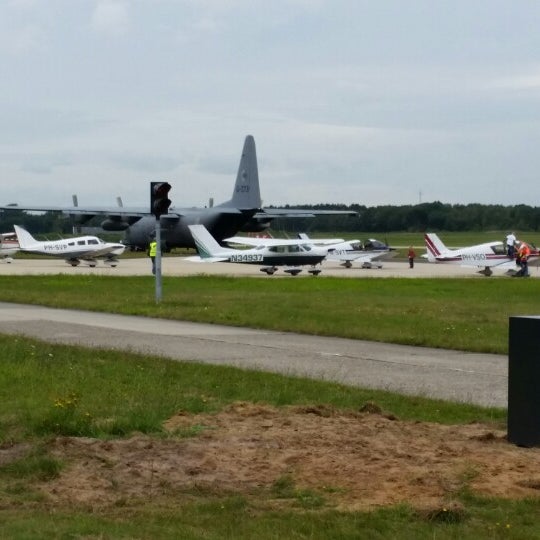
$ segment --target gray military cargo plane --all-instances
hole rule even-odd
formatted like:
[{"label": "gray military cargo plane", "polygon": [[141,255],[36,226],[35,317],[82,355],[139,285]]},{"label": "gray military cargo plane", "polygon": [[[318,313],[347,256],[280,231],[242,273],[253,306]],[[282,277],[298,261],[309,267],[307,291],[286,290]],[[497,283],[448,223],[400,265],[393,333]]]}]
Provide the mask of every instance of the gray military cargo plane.
[{"label": "gray military cargo plane", "polygon": [[[241,230],[247,232],[261,232],[269,227],[273,219],[281,217],[312,217],[323,214],[332,215],[338,214],[357,215],[352,211],[315,210],[262,208],[260,192],[255,142],[253,136],[248,135],[245,140],[235,183],[231,199],[216,206],[201,208],[170,208],[168,213],[160,217],[162,243],[168,250],[177,247],[196,247],[188,226],[194,224],[203,224],[215,239],[220,242]],[[25,206],[17,204],[0,206],[1,210],[58,211],[73,218],[79,226],[98,216],[105,216],[101,226],[105,231],[125,231],[124,245],[145,249],[155,233],[156,219],[150,212],[150,208],[117,206],[105,207],[86,207],[77,205],[68,207]]]}]

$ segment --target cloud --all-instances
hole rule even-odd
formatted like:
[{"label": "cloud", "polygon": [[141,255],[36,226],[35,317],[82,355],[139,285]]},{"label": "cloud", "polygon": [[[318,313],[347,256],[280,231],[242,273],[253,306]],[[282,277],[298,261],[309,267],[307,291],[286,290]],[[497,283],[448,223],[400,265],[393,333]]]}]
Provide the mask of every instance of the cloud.
[{"label": "cloud", "polygon": [[92,16],[91,22],[93,27],[98,31],[111,36],[120,36],[127,33],[130,23],[127,3],[122,0],[100,0],[97,4]]}]

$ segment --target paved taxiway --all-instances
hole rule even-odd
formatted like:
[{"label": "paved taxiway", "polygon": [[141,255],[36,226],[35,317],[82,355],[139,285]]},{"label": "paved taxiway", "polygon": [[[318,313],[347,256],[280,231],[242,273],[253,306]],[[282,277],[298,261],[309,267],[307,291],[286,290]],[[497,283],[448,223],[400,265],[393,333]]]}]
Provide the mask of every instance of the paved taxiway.
[{"label": "paved taxiway", "polygon": [[[507,356],[481,354],[323,337],[148,318],[0,303],[0,332],[25,335],[53,342],[136,351],[174,359],[235,366],[340,382],[345,384],[497,407],[507,407]],[[10,264],[0,264],[0,275],[17,274],[50,274],[149,275],[150,261],[145,258],[122,260],[117,268],[79,266],[73,268],[56,259],[16,259]],[[346,269],[335,263],[324,262],[322,274],[354,278],[369,277],[460,277],[478,279],[492,279],[477,274],[474,269],[448,265],[417,264],[410,270],[406,262],[386,261],[382,269],[367,270],[358,268]],[[279,274],[269,277],[261,274],[257,267],[246,265],[191,263],[180,257],[166,257],[163,261],[163,276],[198,274],[222,274],[249,275],[274,280]],[[533,269],[531,275],[538,278],[538,270]],[[302,275],[285,279],[302,279]],[[304,273],[305,278],[316,279]]]},{"label": "paved taxiway", "polygon": [[[323,261],[321,276],[332,276],[352,278],[379,277],[405,277],[409,278],[428,277],[465,277],[480,279],[491,279],[498,277],[510,278],[500,270],[494,270],[493,278],[487,278],[477,272],[477,268],[445,264],[430,264],[422,260],[415,264],[414,268],[410,269],[406,261],[384,261],[382,269],[363,269],[357,266],[348,269],[333,261]],[[151,264],[148,258],[121,259],[117,267],[113,268],[106,266],[100,261],[94,269],[83,264],[74,268],[59,259],[14,259],[12,263],[0,262],[0,275],[49,274],[63,273],[72,275],[83,274],[108,275],[150,275]],[[304,278],[316,279],[305,271],[294,277],[287,275],[280,268],[272,277],[262,273],[257,265],[222,263],[197,263],[188,261],[183,257],[168,256],[162,259],[163,276],[206,274],[211,275],[241,275],[273,279],[281,276],[290,279]],[[540,278],[539,267],[530,267],[531,278]]]}]

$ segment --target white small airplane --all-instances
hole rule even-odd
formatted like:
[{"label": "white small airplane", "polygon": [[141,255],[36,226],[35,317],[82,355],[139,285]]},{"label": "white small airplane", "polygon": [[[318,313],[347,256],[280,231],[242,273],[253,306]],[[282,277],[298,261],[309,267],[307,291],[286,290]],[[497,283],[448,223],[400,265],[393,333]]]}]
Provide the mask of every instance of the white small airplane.
[{"label": "white small airplane", "polygon": [[351,268],[354,263],[358,263],[361,267],[366,269],[377,268],[382,268],[382,260],[387,259],[393,256],[395,250],[383,243],[375,239],[370,239],[364,243],[357,239],[346,241],[342,239],[310,239],[306,233],[300,233],[298,238],[312,243],[317,246],[324,246],[328,251],[327,260],[340,261],[343,267]]},{"label": "white small airplane", "polygon": [[16,235],[13,231],[12,233],[0,233],[0,257],[3,258],[6,263],[12,263],[12,257],[16,252],[20,251],[20,247]]},{"label": "white small airplane", "polygon": [[21,251],[59,257],[65,259],[67,263],[73,266],[77,266],[83,261],[91,267],[95,267],[97,263],[97,258],[104,257],[104,263],[109,266],[114,267],[119,263],[117,257],[123,253],[125,249],[125,245],[118,243],[108,243],[94,236],[83,236],[51,241],[38,241],[27,231],[24,228],[14,225],[15,230]]},{"label": "white small airplane", "polygon": [[313,266],[307,272],[317,276],[322,270],[314,266],[323,261],[327,254],[327,250],[299,240],[277,239],[268,238],[234,237],[227,240],[233,243],[255,246],[250,249],[236,249],[229,247],[222,247],[212,236],[204,225],[197,224],[188,226],[200,256],[188,257],[187,260],[198,262],[224,262],[250,264],[255,264],[263,266],[260,270],[270,275],[274,274],[278,266],[286,266],[285,272],[291,275],[298,275],[302,270],[299,266],[309,265]]},{"label": "white small airplane", "polygon": [[[478,272],[490,277],[493,273],[492,268],[496,267],[511,273],[516,272],[516,264],[515,259],[509,258],[504,244],[500,241],[496,241],[465,247],[458,249],[448,249],[436,233],[427,233],[424,235],[427,252],[424,256],[431,262],[438,263],[457,264],[461,266],[466,266],[484,268]],[[531,246],[531,255],[528,261],[533,261],[538,259],[540,255],[539,251],[533,246]]]}]

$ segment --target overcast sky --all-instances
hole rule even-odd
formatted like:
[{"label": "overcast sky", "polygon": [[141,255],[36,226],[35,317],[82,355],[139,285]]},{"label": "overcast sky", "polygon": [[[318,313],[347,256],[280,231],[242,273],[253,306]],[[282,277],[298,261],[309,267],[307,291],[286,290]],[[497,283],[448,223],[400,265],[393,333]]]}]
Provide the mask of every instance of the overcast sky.
[{"label": "overcast sky", "polygon": [[78,194],[79,204],[110,205],[121,195],[125,205],[147,204],[150,181],[168,180],[173,186],[171,197],[175,206],[205,205],[211,196],[218,203],[230,197],[245,135],[256,137],[263,204],[337,203],[375,205],[427,202],[540,205],[540,4],[539,0],[116,0],[0,0],[0,203],[71,205],[71,194]]}]

